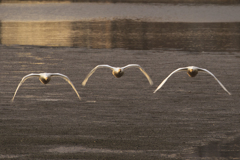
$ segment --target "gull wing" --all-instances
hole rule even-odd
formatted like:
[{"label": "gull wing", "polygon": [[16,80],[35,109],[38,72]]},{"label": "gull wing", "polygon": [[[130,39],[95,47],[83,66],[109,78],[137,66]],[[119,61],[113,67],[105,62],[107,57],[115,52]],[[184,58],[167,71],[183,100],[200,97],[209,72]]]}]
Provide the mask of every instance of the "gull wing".
[{"label": "gull wing", "polygon": [[40,74],[30,73],[32,74],[29,74],[23,77],[18,86],[11,101],[13,102],[17,92],[19,88],[25,81],[26,80],[29,78],[36,76],[40,76]]},{"label": "gull wing", "polygon": [[141,72],[145,75],[148,80],[151,86],[152,84],[153,86],[153,83],[150,77],[146,72],[140,65],[136,64],[130,64],[128,65],[127,65],[121,68],[123,69],[123,70],[131,67],[135,67],[139,68]]},{"label": "gull wing", "polygon": [[214,77],[214,78],[226,92],[230,95],[232,94],[224,87],[224,86],[211,72],[206,69],[200,68],[197,69],[200,71],[202,71],[207,73]]},{"label": "gull wing", "polygon": [[51,76],[61,77],[62,78],[68,82],[72,87],[73,89],[76,93],[79,99],[81,100],[81,99],[76,89],[73,84],[67,76],[59,73],[52,73]]},{"label": "gull wing", "polygon": [[85,86],[90,76],[99,68],[109,68],[113,70],[114,68],[114,67],[107,65],[99,65],[97,66],[91,70],[82,83],[83,86]]},{"label": "gull wing", "polygon": [[154,93],[158,90],[165,84],[169,77],[175,73],[181,71],[189,69],[187,68],[189,67],[185,67],[183,68],[179,68],[173,71],[169,76],[165,78],[162,82],[153,93]]}]

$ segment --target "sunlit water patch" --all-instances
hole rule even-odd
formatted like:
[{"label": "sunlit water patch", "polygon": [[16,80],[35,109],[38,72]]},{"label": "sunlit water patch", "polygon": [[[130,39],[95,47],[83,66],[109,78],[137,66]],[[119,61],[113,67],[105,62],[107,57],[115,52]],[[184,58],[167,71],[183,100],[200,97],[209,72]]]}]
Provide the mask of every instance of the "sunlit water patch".
[{"label": "sunlit water patch", "polygon": [[102,21],[85,21],[63,22],[4,22],[0,23],[0,43],[6,45],[26,45],[49,46],[77,47],[86,48],[116,48],[149,50],[150,49],[167,49],[195,51],[238,51],[240,48],[240,23],[185,23],[163,22],[144,22],[125,19],[126,20]]}]

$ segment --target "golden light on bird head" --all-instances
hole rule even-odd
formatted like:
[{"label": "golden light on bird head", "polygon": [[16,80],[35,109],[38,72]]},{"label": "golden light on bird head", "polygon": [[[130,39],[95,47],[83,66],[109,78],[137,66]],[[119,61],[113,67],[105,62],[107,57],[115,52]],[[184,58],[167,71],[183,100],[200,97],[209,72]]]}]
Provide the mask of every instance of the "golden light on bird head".
[{"label": "golden light on bird head", "polygon": [[120,78],[124,73],[121,69],[122,68],[118,68],[114,70],[113,71],[112,73],[116,78]]},{"label": "golden light on bird head", "polygon": [[187,73],[190,77],[194,77],[198,74],[198,70],[197,69],[189,68],[187,72]]},{"label": "golden light on bird head", "polygon": [[47,84],[51,79],[50,77],[44,76],[40,76],[39,79],[43,84]]}]

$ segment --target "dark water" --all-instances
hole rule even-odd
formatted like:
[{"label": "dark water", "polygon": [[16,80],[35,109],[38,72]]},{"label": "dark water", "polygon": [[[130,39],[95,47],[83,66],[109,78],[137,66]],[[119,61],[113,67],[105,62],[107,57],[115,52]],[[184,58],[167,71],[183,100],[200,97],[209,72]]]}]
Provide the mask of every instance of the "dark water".
[{"label": "dark water", "polygon": [[[239,133],[240,76],[237,71],[240,66],[239,52],[195,52],[181,51],[147,50],[101,49],[90,49],[75,47],[67,47],[11,46],[0,45],[0,67],[0,156],[3,160],[7,158],[28,159],[139,159],[194,159],[203,157],[207,159],[237,157],[239,148]],[[82,87],[81,83],[90,70],[97,65],[103,63],[118,66],[133,63],[140,64],[152,78],[154,85],[150,86],[147,80],[139,70],[133,68],[126,71],[122,78],[114,78],[109,69],[98,69],[89,80],[87,86]],[[165,85],[163,89],[153,95],[154,90],[168,74],[178,67],[192,65],[205,67],[215,74],[218,78],[233,95],[229,96],[210,75],[200,73],[196,78],[191,78],[184,72],[176,73]],[[24,75],[34,72],[56,72],[65,74],[72,80],[83,101],[79,100],[69,84],[61,79],[53,77],[49,85],[44,85],[36,78],[27,79],[19,90],[14,103],[10,103],[16,87]],[[229,155],[222,153],[228,151]]]},{"label": "dark water", "polygon": [[185,156],[189,158],[191,157],[194,158],[194,157],[209,158],[222,158],[239,159],[240,157],[240,137],[238,137],[226,142],[222,141],[210,142],[210,144],[203,146],[197,147],[197,148],[193,154],[187,155]]},{"label": "dark water", "polygon": [[104,49],[115,48],[120,48],[132,50],[148,50],[155,49],[173,50],[196,51],[202,52],[203,51],[240,51],[240,23],[178,23],[170,22],[166,23],[162,22],[145,22],[130,20],[114,20],[112,21],[97,21],[61,22],[4,22],[0,23],[0,43],[6,45],[28,45],[51,46],[64,46],[69,47],[92,48]]},{"label": "dark water", "polygon": [[[0,21],[0,37],[1,87],[0,92],[1,96],[0,143],[0,159],[15,158],[23,159],[27,157],[57,159],[86,157],[84,159],[186,159],[223,159],[239,159],[240,155],[239,121],[239,75],[237,71],[239,67],[240,49],[240,22],[210,22],[206,23],[196,22],[162,22],[127,19],[71,21],[39,21],[28,21],[25,17],[19,21]],[[89,87],[81,88],[81,81],[94,65],[104,63],[120,65],[127,63],[141,63],[154,79],[155,85],[152,89],[140,80],[138,72],[130,72],[132,77],[113,82],[104,71],[96,73],[96,77],[89,82]],[[178,67],[192,64],[209,67],[233,92],[233,96],[229,96],[213,81],[205,81],[207,76],[190,81],[185,77],[179,77],[163,91],[153,96],[152,91],[160,82],[162,78]],[[49,86],[38,87],[38,94],[36,90],[37,81],[28,81],[30,86],[24,85],[19,92],[15,104],[8,103],[6,99],[10,99],[18,83],[24,74],[43,70],[51,72],[66,72],[80,90],[83,102],[74,101],[76,97],[69,88],[57,80]],[[204,3],[235,4],[239,1],[218,1],[211,0]],[[167,2],[164,0],[159,1],[131,0],[125,2]],[[191,0],[173,1],[193,3]],[[99,83],[103,75],[108,77]],[[116,0],[106,2],[121,2]],[[204,1],[195,1],[196,4]],[[51,15],[51,10],[46,13]],[[134,87],[133,82],[138,83]],[[0,2],[11,2],[1,0]],[[65,2],[76,2],[75,0]],[[94,2],[89,0],[83,2]],[[143,88],[140,93],[139,88]]]}]

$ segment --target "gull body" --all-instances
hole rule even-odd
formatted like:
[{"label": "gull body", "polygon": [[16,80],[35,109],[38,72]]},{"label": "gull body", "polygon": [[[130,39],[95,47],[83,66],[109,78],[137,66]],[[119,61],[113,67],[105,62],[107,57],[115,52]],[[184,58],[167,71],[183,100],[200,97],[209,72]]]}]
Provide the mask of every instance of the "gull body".
[{"label": "gull body", "polygon": [[123,69],[119,68],[113,68],[112,73],[116,78],[121,78],[119,77],[123,76],[124,72],[123,73]]},{"label": "gull body", "polygon": [[138,68],[139,68],[141,72],[145,75],[148,80],[151,86],[153,83],[150,77],[149,76],[140,65],[136,64],[130,64],[128,65],[127,65],[123,67],[113,67],[109,65],[99,65],[92,69],[86,77],[82,83],[83,86],[85,86],[90,76],[99,68],[108,68],[112,70],[112,74],[117,78],[119,78],[123,76],[124,72],[125,69],[133,67]]},{"label": "gull body", "polygon": [[38,73],[40,74],[34,73],[30,73],[32,74],[29,74],[23,77],[18,86],[16,90],[12,99],[12,103],[13,102],[17,92],[19,88],[28,78],[35,77],[39,77],[40,82],[42,82],[44,84],[50,83],[48,82],[52,79],[50,78],[54,76],[56,77],[60,77],[67,81],[72,87],[73,89],[76,93],[79,99],[81,100],[81,99],[76,89],[70,80],[67,76],[59,73]]},{"label": "gull body", "polygon": [[170,76],[177,72],[182,71],[187,71],[187,74],[191,77],[195,77],[198,73],[199,72],[204,72],[209,74],[214,77],[214,78],[225,91],[230,95],[232,94],[223,86],[223,85],[211,72],[206,69],[193,66],[189,66],[187,67],[179,68],[173,71],[169,76],[165,78],[162,82],[157,88],[154,92],[154,93],[158,91],[166,82]]}]

